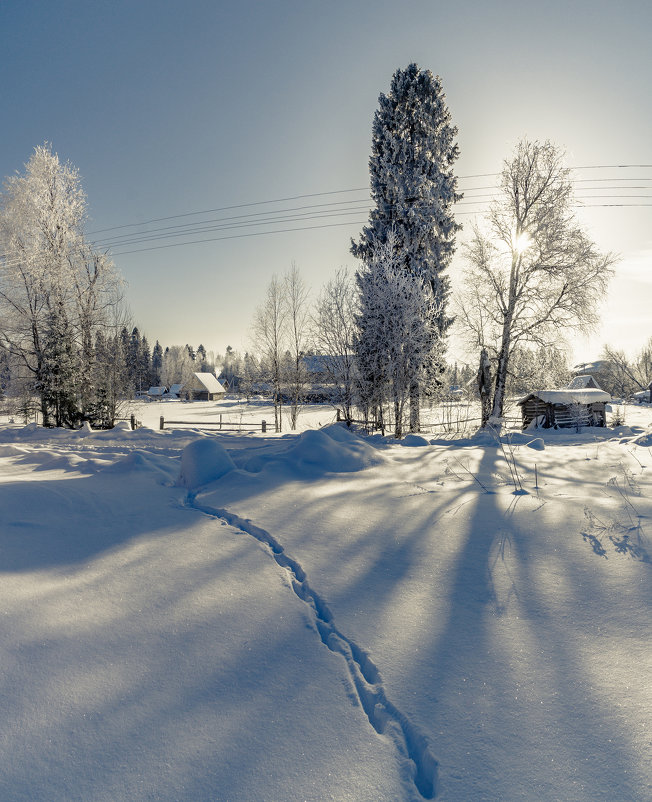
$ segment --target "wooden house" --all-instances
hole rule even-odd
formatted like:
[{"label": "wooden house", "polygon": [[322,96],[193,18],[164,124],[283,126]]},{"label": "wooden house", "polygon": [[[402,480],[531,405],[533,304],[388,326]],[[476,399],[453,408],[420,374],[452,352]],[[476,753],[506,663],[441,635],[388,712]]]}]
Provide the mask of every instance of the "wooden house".
[{"label": "wooden house", "polygon": [[591,387],[582,389],[547,390],[532,392],[517,402],[521,409],[524,430],[536,420],[536,425],[546,428],[554,427],[561,428],[574,428],[582,426],[606,426],[606,403],[611,400],[611,396],[601,389]]},{"label": "wooden house", "polygon": [[191,380],[183,385],[179,395],[187,400],[202,400],[207,401],[216,400],[224,397],[226,390],[213,373],[207,373],[195,372]]}]

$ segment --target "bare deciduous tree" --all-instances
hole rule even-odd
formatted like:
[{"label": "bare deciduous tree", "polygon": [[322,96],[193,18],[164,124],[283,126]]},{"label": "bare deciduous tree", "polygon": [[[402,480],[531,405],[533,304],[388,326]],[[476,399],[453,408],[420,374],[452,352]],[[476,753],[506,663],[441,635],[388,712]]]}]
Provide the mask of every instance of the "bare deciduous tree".
[{"label": "bare deciduous tree", "polygon": [[572,329],[590,329],[595,325],[597,303],[606,290],[614,257],[600,253],[575,220],[573,192],[568,169],[564,167],[560,150],[550,143],[524,141],[519,143],[512,158],[505,162],[501,178],[501,196],[492,205],[488,218],[488,230],[486,234],[476,225],[473,237],[465,248],[469,268],[466,278],[466,289],[460,308],[460,318],[477,345],[488,349],[495,361],[495,377],[491,418],[497,421],[502,417],[510,358],[518,345],[546,346],[559,343],[563,332]]},{"label": "bare deciduous tree", "polygon": [[284,295],[283,283],[274,275],[267,288],[265,299],[255,312],[253,331],[258,352],[261,356],[261,362],[265,365],[269,380],[272,386],[276,431],[282,431],[282,377],[284,348],[286,340],[286,330],[285,326],[287,310]]},{"label": "bare deciduous tree", "polygon": [[333,279],[324,286],[317,300],[313,318],[313,340],[318,350],[326,359],[324,360],[327,379],[334,389],[333,402],[342,406],[345,420],[352,421],[355,389],[355,367],[354,346],[356,327],[355,321],[357,292],[353,278],[344,267],[338,271]]},{"label": "bare deciduous tree", "polygon": [[304,362],[304,358],[308,343],[309,325],[308,290],[301,276],[297,265],[293,262],[290,271],[284,276],[284,285],[286,308],[286,320],[288,332],[289,358],[286,374],[290,403],[290,426],[292,430],[296,430],[301,405],[304,400],[307,382],[307,372]]}]

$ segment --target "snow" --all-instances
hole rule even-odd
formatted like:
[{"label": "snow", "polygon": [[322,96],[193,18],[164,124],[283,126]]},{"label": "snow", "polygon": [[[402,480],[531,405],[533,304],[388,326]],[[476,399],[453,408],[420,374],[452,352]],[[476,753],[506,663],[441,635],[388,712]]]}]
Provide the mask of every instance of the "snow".
[{"label": "snow", "polygon": [[[303,433],[250,434],[195,427],[157,431],[160,402],[136,410],[149,429],[70,432],[7,424],[0,426],[0,550],[3,574],[0,586],[2,693],[0,697],[0,800],[170,800],[412,802],[431,797],[449,802],[481,800],[639,801],[652,798],[650,639],[652,547],[652,407],[625,406],[626,427],[506,433],[499,438],[406,438],[409,448],[377,435],[366,439],[332,423],[324,407],[303,415]],[[182,406],[189,418],[237,408],[227,403]],[[513,471],[517,472],[526,493],[515,494]]]},{"label": "snow", "polygon": [[594,388],[585,388],[583,389],[547,390],[537,391],[527,396],[518,403],[523,403],[530,395],[534,395],[546,403],[557,404],[570,405],[574,403],[587,404],[611,401],[611,395],[602,390]]},{"label": "snow", "polygon": [[199,382],[207,389],[209,393],[223,393],[226,391],[214,374],[203,372],[195,372],[194,375]]},{"label": "snow", "polygon": [[216,480],[236,467],[223,446],[214,440],[204,439],[198,439],[186,446],[181,455],[181,470],[179,480],[179,484],[191,490]]}]

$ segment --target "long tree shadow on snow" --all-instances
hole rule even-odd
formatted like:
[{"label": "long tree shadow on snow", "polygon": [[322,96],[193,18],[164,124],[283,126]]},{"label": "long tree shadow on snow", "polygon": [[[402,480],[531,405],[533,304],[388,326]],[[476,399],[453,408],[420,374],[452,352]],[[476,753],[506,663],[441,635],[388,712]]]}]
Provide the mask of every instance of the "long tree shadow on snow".
[{"label": "long tree shadow on snow", "polygon": [[[496,494],[479,492],[448,590],[448,614],[445,626],[430,643],[419,663],[430,662],[429,684],[435,702],[424,707],[421,715],[429,720],[430,730],[439,734],[442,783],[454,799],[506,798],[515,792],[524,798],[596,800],[616,798],[633,802],[639,798],[631,787],[630,755],[620,733],[611,729],[573,644],[573,633],[547,609],[532,577],[537,527],[545,525],[538,520],[532,506],[505,491]],[[482,477],[496,474],[500,455],[495,448],[486,448],[477,471]],[[460,742],[451,744],[447,724]],[[456,764],[453,771],[446,776],[447,760]]]}]

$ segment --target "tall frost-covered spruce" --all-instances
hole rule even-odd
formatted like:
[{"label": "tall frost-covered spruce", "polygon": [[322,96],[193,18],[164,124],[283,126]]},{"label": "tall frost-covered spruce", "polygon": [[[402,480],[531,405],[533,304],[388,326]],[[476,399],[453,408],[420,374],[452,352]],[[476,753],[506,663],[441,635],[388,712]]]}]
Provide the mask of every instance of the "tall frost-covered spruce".
[{"label": "tall frost-covered spruce", "polygon": [[[374,248],[385,244],[390,234],[394,239],[398,260],[403,269],[422,279],[433,300],[428,317],[423,322],[433,339],[441,343],[453,319],[445,314],[450,291],[449,280],[445,273],[455,249],[455,235],[461,226],[454,221],[452,205],[461,198],[453,168],[460,151],[455,141],[457,129],[452,123],[440,78],[412,63],[406,69],[398,69],[393,76],[389,94],[381,93],[372,128],[372,151],[369,164],[372,201],[375,205],[358,241],[352,241],[351,253],[369,265],[373,262]],[[410,390],[410,429],[415,432],[419,427],[419,398],[427,388],[425,376],[433,377],[438,372],[430,366],[412,379]],[[441,346],[435,350],[443,364],[443,350]]]}]

